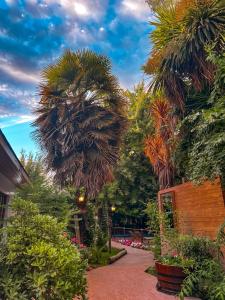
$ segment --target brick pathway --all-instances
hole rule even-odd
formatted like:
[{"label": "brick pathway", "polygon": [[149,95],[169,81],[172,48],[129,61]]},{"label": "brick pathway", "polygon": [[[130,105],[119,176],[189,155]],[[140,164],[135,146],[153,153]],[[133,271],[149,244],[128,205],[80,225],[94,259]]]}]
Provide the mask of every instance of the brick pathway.
[{"label": "brick pathway", "polygon": [[120,244],[113,242],[113,246],[119,248],[123,247],[127,249],[128,254],[113,264],[105,267],[98,268],[88,272],[88,294],[89,300],[168,300],[177,300],[178,298],[174,296],[170,296],[159,292],[155,289],[156,283],[156,278],[144,272],[149,266],[154,264],[153,258],[152,254],[146,251],[120,245]]}]

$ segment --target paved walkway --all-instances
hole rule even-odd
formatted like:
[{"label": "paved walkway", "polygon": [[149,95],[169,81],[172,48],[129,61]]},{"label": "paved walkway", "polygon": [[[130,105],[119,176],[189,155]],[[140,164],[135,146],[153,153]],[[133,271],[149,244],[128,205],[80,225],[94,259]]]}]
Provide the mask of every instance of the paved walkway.
[{"label": "paved walkway", "polygon": [[154,265],[153,255],[147,251],[123,246],[117,243],[113,242],[113,246],[119,248],[126,248],[128,254],[113,264],[105,267],[98,268],[88,272],[88,292],[89,300],[168,300],[174,300],[178,299],[177,297],[164,294],[157,291],[155,287],[156,285],[156,278],[144,272],[150,265]]}]

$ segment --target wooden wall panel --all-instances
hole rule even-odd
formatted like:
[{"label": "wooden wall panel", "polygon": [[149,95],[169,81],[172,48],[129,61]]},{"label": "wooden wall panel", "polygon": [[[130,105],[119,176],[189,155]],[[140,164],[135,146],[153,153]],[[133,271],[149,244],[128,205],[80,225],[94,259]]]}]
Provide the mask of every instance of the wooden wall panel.
[{"label": "wooden wall panel", "polygon": [[218,179],[213,182],[207,181],[200,185],[194,185],[193,183],[189,182],[179,185],[173,187],[165,190],[161,190],[158,195],[160,200],[160,195],[170,192],[174,192],[174,204],[176,212],[176,224],[177,228],[180,233],[197,235],[206,236],[210,237],[211,239],[215,239],[219,228],[225,220],[225,208],[224,197],[222,189],[220,180]]}]

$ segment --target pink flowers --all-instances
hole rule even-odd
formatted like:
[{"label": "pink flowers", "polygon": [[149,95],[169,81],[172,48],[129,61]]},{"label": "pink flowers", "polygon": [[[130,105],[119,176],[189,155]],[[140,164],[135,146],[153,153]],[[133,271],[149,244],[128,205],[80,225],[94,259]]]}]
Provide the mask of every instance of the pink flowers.
[{"label": "pink flowers", "polygon": [[83,249],[87,247],[83,244],[81,243],[80,243],[78,239],[74,236],[74,237],[71,238],[71,242],[77,246],[78,248]]},{"label": "pink flowers", "polygon": [[143,249],[147,249],[147,246],[140,242],[134,241],[132,241],[128,239],[121,239],[119,240],[118,241],[118,242],[126,246],[130,246],[134,248]]},{"label": "pink flowers", "polygon": [[77,238],[75,236],[71,238],[71,242],[75,244],[78,244],[79,243]]},{"label": "pink flowers", "polygon": [[119,240],[118,242],[126,246],[131,246],[132,241],[127,239],[123,239],[125,240]]}]

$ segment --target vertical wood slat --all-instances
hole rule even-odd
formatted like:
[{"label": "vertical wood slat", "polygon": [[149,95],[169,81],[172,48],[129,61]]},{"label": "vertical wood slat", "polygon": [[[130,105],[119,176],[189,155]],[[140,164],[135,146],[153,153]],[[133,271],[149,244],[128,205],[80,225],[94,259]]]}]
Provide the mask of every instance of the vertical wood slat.
[{"label": "vertical wood slat", "polygon": [[196,185],[191,182],[187,182],[164,190],[159,191],[158,196],[159,205],[159,209],[162,210],[161,199],[163,194],[170,193],[174,193],[174,205],[176,217],[176,227],[180,233],[207,236],[212,239],[215,239],[220,226],[225,220],[225,214],[224,193],[222,189],[221,183],[219,178],[213,182],[207,181],[200,185]]}]

